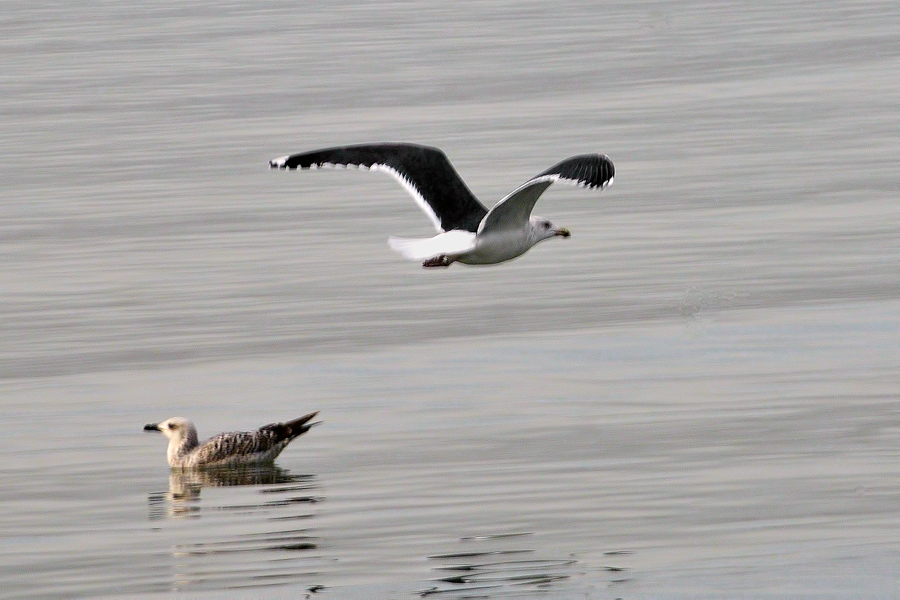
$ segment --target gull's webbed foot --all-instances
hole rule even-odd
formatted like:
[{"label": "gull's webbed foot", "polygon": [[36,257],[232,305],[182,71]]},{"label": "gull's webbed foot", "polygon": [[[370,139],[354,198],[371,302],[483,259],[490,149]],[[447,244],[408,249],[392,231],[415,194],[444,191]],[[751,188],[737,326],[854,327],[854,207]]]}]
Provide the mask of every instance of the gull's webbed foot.
[{"label": "gull's webbed foot", "polygon": [[427,268],[440,267],[448,267],[453,261],[448,256],[444,255],[439,255],[439,256],[429,259],[423,262],[423,267]]}]

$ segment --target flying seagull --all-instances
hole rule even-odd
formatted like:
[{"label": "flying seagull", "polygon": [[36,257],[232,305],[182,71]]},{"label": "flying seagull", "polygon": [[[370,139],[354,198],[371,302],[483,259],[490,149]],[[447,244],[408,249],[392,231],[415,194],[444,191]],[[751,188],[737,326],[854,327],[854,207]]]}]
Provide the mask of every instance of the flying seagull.
[{"label": "flying seagull", "polygon": [[319,412],[313,412],[297,419],[283,423],[272,423],[252,432],[234,432],[222,433],[207,440],[203,444],[199,444],[196,428],[189,420],[179,417],[174,417],[157,424],[148,424],[144,426],[144,431],[159,431],[168,437],[167,459],[171,467],[184,469],[205,467],[258,465],[272,462],[291,441],[309,430],[315,423],[309,423]]},{"label": "flying seagull", "polygon": [[425,239],[389,238],[389,245],[410,260],[423,260],[423,267],[446,267],[455,262],[470,264],[495,264],[518,257],[540,241],[554,237],[570,237],[568,229],[557,227],[543,217],[531,216],[532,209],[543,192],[554,182],[563,181],[586,187],[604,189],[613,183],[615,168],[608,156],[600,154],[585,154],[567,158],[525,182],[488,210],[471,192],[451,164],[444,152],[437,148],[405,143],[380,143],[335,147],[290,155],[270,160],[270,168],[287,169],[303,169],[352,166],[369,170],[384,171],[394,176],[412,196],[431,220],[438,232],[437,236]]}]

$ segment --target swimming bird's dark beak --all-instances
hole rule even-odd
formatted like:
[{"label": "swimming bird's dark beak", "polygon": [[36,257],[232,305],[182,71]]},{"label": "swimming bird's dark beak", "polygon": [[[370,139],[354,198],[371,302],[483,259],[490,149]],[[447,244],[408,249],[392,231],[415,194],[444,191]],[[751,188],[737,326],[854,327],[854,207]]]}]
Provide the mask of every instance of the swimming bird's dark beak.
[{"label": "swimming bird's dark beak", "polygon": [[558,230],[557,228],[555,235],[567,238],[571,235],[569,230],[565,228],[559,228]]},{"label": "swimming bird's dark beak", "polygon": [[158,424],[147,424],[143,427],[144,431],[160,431]]}]

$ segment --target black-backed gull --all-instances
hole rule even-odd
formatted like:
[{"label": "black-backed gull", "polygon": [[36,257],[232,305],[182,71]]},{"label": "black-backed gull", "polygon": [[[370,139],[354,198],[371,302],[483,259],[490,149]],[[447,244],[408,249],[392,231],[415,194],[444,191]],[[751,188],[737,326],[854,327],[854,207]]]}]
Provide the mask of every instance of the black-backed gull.
[{"label": "black-backed gull", "polygon": [[423,239],[389,238],[390,247],[412,260],[423,260],[423,267],[445,267],[454,262],[469,264],[495,264],[520,256],[540,241],[558,236],[569,237],[568,229],[556,227],[546,219],[531,215],[532,209],[543,192],[555,181],[564,181],[586,187],[604,189],[613,183],[615,168],[608,156],[600,154],[587,154],[570,157],[530,179],[507,195],[489,210],[473,195],[449,161],[444,152],[437,148],[405,143],[379,143],[335,147],[290,155],[270,160],[270,167],[281,169],[302,169],[351,166],[372,170],[384,171],[395,177],[430,218],[439,233],[436,237]]},{"label": "black-backed gull", "polygon": [[291,441],[309,430],[315,423],[309,423],[319,412],[313,412],[297,419],[283,423],[272,423],[252,432],[231,432],[219,434],[200,444],[195,427],[191,421],[180,417],[174,417],[157,424],[146,424],[144,431],[159,431],[168,437],[167,459],[171,467],[184,469],[205,467],[257,465],[272,462]]}]

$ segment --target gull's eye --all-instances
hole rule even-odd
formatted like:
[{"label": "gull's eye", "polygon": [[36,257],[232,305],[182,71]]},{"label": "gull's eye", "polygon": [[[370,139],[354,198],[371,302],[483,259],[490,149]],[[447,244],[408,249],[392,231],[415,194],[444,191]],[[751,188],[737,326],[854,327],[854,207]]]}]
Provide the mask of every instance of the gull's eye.
[{"label": "gull's eye", "polygon": [[548,221],[546,221],[542,223],[544,229],[548,229],[551,227],[551,223]]}]

